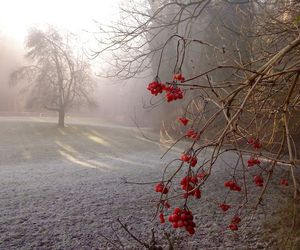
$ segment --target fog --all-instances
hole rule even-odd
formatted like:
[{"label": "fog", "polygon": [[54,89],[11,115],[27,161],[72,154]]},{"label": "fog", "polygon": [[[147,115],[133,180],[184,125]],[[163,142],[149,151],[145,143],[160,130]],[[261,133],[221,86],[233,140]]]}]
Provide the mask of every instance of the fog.
[{"label": "fog", "polygon": [[18,90],[9,87],[9,80],[10,74],[20,66],[23,59],[22,56],[22,49],[16,42],[13,38],[5,36],[5,34],[0,34],[0,112],[7,112],[22,111],[22,104],[20,101],[22,97],[18,92]]},{"label": "fog", "polygon": [[[279,248],[277,242],[288,242],[267,228],[268,221],[280,225],[275,218],[281,204],[290,208],[293,194],[294,211],[286,213],[296,226],[296,196],[299,192],[300,92],[300,35],[299,0],[265,1],[247,0],[48,0],[1,1],[0,21],[0,249],[142,249],[242,249],[246,246],[250,249]],[[280,232],[290,231],[290,225],[284,215]]]},{"label": "fog", "polygon": [[[30,91],[22,92],[22,86],[9,87],[9,77],[11,73],[22,65],[30,63],[23,58],[26,53],[25,42],[29,29],[34,28],[45,29],[48,25],[59,29],[63,33],[68,31],[75,35],[77,40],[76,49],[84,52],[91,67],[96,84],[94,89],[91,93],[96,103],[96,107],[88,108],[78,105],[67,110],[68,115],[90,116],[125,125],[138,126],[151,126],[159,128],[161,118],[174,121],[179,114],[183,103],[169,105],[168,103],[161,105],[158,109],[150,106],[151,96],[146,88],[148,83],[152,81],[157,70],[160,53],[149,54],[147,58],[140,54],[161,47],[164,42],[174,31],[172,27],[163,31],[157,36],[152,38],[150,32],[148,39],[146,34],[142,41],[138,35],[132,42],[132,50],[129,48],[113,49],[94,57],[92,52],[101,50],[107,43],[113,41],[111,35],[110,25],[120,25],[120,30],[126,31],[126,26],[135,25],[143,20],[131,20],[126,14],[119,15],[119,0],[107,2],[91,1],[88,5],[81,1],[72,4],[72,13],[68,13],[71,2],[67,1],[62,4],[58,1],[42,4],[34,0],[20,4],[24,11],[18,11],[17,15],[13,15],[15,1],[5,4],[1,10],[2,14],[0,21],[1,32],[0,37],[1,41],[0,48],[1,79],[0,108],[1,112],[19,112],[19,116],[27,112],[52,113],[38,106],[31,105],[29,109],[27,104]],[[234,20],[241,17],[236,16],[230,5],[225,8],[217,9],[203,14],[201,25],[196,22],[190,25],[188,22],[184,22],[177,27],[180,34],[212,42],[220,47],[224,46],[231,51],[237,43],[242,48],[243,43],[226,29],[219,29],[220,23],[225,21],[231,28],[238,28]],[[186,78],[191,77],[197,72],[206,70],[211,67],[207,62],[215,63],[214,61],[217,57],[214,50],[200,48],[197,44],[188,48],[186,52],[191,59],[182,66]],[[170,81],[176,61],[176,42],[171,41],[166,47],[160,70],[161,81]],[[155,11],[158,6],[150,1],[141,1],[140,11],[147,12]],[[208,30],[217,29],[222,33],[222,39],[217,39],[218,34],[209,33]],[[139,46],[147,39],[151,42],[142,44],[140,52],[134,51],[134,46]],[[131,9],[130,4],[123,2],[123,8]],[[166,9],[166,16],[171,15],[173,10]],[[212,75],[216,79],[224,76]],[[128,63],[132,58],[134,63]],[[223,58],[218,58],[221,63]]]},{"label": "fog", "polygon": [[[1,10],[0,28],[0,110],[2,115],[12,114],[23,115],[27,112],[45,113],[52,113],[39,107],[27,107],[28,91],[24,92],[21,84],[13,87],[9,86],[9,80],[10,74],[22,66],[30,63],[23,57],[26,53],[25,43],[28,32],[32,27],[43,28],[49,26],[59,27],[59,29],[69,31],[76,35],[79,42],[77,45],[80,50],[84,50],[87,54],[95,44],[95,39],[92,33],[98,28],[94,21],[105,23],[109,23],[112,18],[116,17],[118,10],[117,6],[119,1],[110,1],[110,3],[99,3],[99,1],[90,1],[89,5],[79,1],[75,3],[72,2],[72,13],[67,14],[68,18],[64,17],[70,6],[70,2],[67,1],[63,3],[53,1],[50,3],[41,4],[37,1],[32,0],[21,4],[22,11],[18,10],[14,16],[13,14],[15,10],[14,5],[18,4],[15,0],[10,3],[4,4]],[[91,116],[126,125],[132,125],[137,126],[136,122],[142,125],[149,125],[149,117],[152,115],[144,108],[144,104],[149,101],[149,95],[146,89],[148,82],[152,80],[152,76],[127,80],[122,80],[115,78],[106,78],[95,76],[103,73],[107,69],[97,66],[102,64],[101,57],[93,60],[88,59],[92,67],[96,83],[93,93],[97,106],[92,109],[84,108],[73,108],[67,111],[69,115],[74,115]],[[148,71],[148,76],[152,73]]]}]

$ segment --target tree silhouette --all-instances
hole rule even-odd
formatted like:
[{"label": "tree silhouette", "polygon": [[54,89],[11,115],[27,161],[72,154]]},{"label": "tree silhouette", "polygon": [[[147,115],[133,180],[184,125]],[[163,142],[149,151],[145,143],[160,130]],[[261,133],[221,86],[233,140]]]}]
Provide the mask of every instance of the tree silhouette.
[{"label": "tree silhouette", "polygon": [[11,74],[10,83],[14,85],[22,81],[25,82],[24,90],[29,91],[28,105],[31,107],[41,107],[49,110],[58,112],[58,126],[64,126],[65,114],[67,110],[73,107],[77,104],[83,104],[94,105],[94,101],[91,99],[91,95],[95,81],[92,77],[90,66],[84,58],[82,53],[75,54],[75,50],[71,45],[73,40],[72,34],[67,34],[63,37],[55,28],[49,28],[46,32],[38,29],[33,29],[29,32],[26,43],[26,58],[30,60],[30,65],[23,66]]}]

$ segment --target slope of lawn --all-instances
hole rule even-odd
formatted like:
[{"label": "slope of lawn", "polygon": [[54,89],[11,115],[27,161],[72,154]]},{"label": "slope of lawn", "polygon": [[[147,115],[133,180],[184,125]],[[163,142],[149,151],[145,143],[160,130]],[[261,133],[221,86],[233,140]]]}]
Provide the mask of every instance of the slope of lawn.
[{"label": "slope of lawn", "polygon": [[[159,181],[165,164],[179,155],[183,151],[175,147],[163,160],[159,159],[166,149],[156,142],[145,138],[134,128],[111,125],[80,119],[67,121],[67,128],[58,128],[53,118],[8,118],[0,118],[0,249],[108,249],[107,238],[119,241],[133,249],[136,242],[132,241],[124,231],[119,231],[115,226],[117,217],[132,226],[132,230],[146,240],[151,229],[158,221],[151,222],[158,196],[153,189],[154,184],[148,185],[134,185],[124,184],[123,177],[140,182]],[[181,242],[188,249],[227,247],[229,248],[246,246],[251,248],[262,247],[267,243],[259,241],[261,232],[261,220],[254,221],[254,227],[248,229],[239,235],[228,232],[226,226],[228,220],[212,201],[221,199],[224,194],[221,183],[226,179],[224,166],[213,175],[208,188],[215,191],[209,194],[205,193],[195,211],[199,223],[196,235],[192,238],[187,238],[177,230],[173,234],[179,238],[184,236]],[[229,154],[222,159],[229,164],[234,161],[234,156]],[[276,205],[283,200],[279,194],[270,202]],[[147,129],[143,131],[150,137],[158,141],[157,137]],[[165,228],[160,226],[159,231]]]}]

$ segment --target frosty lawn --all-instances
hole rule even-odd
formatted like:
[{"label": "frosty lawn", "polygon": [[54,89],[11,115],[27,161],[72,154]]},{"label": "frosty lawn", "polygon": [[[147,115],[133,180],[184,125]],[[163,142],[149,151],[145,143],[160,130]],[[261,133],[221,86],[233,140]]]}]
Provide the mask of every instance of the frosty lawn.
[{"label": "frosty lawn", "polygon": [[[44,247],[48,249],[52,248],[77,247],[89,249],[93,247],[101,247],[104,243],[99,234],[109,232],[111,223],[114,218],[120,217],[124,219],[131,214],[138,205],[141,209],[135,211],[138,216],[143,208],[147,207],[149,217],[144,218],[145,222],[152,214],[147,204],[149,196],[153,198],[155,194],[151,192],[153,186],[140,186],[137,190],[131,186],[122,184],[121,177],[130,175],[133,180],[139,176],[139,180],[146,181],[149,177],[157,179],[160,173],[156,171],[160,164],[159,160],[162,150],[158,144],[148,141],[139,134],[136,129],[114,126],[69,125],[63,129],[56,127],[55,120],[36,118],[1,118],[0,129],[0,179],[0,249]],[[141,197],[142,192],[150,194]],[[77,124],[83,120],[76,120]]]},{"label": "frosty lawn", "polygon": [[[177,147],[161,162],[160,157],[166,149],[157,143],[148,140],[141,136],[137,129],[126,127],[98,124],[94,121],[88,121],[91,125],[86,125],[87,120],[79,119],[69,121],[68,127],[62,129],[57,127],[54,120],[47,118],[35,118],[1,118],[0,125],[0,249],[107,249],[107,244],[101,235],[113,236],[112,224],[118,218],[133,226],[137,234],[147,238],[150,229],[153,225],[151,221],[155,207],[154,201],[159,198],[153,189],[154,185],[125,185],[122,181],[122,176],[127,176],[131,180],[142,182],[159,180],[164,163],[179,156],[181,151]],[[260,226],[259,221],[255,222],[258,230],[242,234],[238,238],[224,231],[223,225],[226,218],[212,203],[200,201],[197,211],[199,219],[199,230],[188,244],[183,239],[181,243],[193,250],[196,245],[200,247],[236,246],[245,242],[250,246],[256,247],[259,243]],[[219,174],[213,176],[212,186],[221,179],[225,170],[221,170]],[[213,186],[214,194],[208,198],[218,198],[220,190]],[[136,243],[127,241],[125,232],[118,232],[128,245]],[[233,156],[227,156],[227,162],[233,161]],[[155,138],[155,134],[147,133],[151,138]],[[204,191],[203,199],[207,198]]]}]

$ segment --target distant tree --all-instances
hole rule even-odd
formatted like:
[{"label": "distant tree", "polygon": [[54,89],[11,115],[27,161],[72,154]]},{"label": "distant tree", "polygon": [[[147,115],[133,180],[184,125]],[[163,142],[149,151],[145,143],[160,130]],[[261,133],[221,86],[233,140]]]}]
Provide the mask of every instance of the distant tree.
[{"label": "distant tree", "polygon": [[46,32],[38,29],[33,29],[29,31],[26,43],[26,58],[30,61],[30,65],[23,66],[11,74],[10,80],[10,84],[14,85],[22,81],[25,85],[24,90],[29,92],[28,104],[30,107],[43,108],[49,110],[58,112],[58,125],[64,127],[65,114],[67,110],[77,105],[86,104],[90,106],[95,104],[91,97],[95,81],[92,76],[89,63],[86,61],[82,52],[75,53],[75,46],[71,46],[72,40],[72,34],[61,35],[55,28],[49,28]]}]

